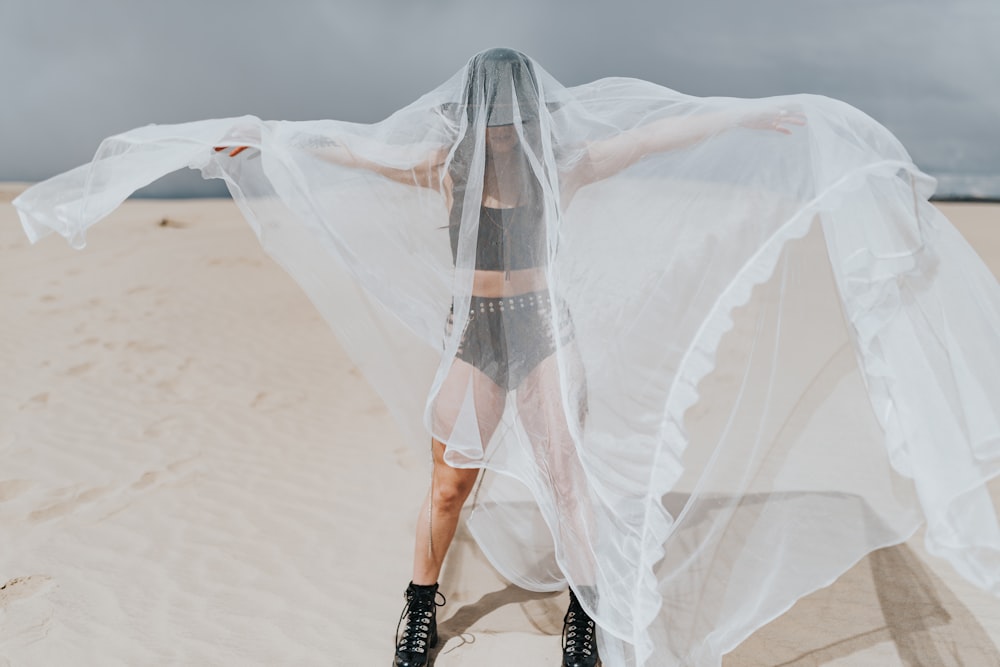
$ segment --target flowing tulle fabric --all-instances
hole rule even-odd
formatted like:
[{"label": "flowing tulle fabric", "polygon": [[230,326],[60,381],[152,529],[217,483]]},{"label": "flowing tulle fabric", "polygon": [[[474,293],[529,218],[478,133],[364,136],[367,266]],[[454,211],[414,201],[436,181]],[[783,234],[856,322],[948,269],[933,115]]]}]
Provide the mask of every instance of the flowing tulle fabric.
[{"label": "flowing tulle fabric", "polygon": [[[32,241],[53,230],[81,247],[85,231],[138,188],[171,171],[187,166],[224,180],[267,252],[299,282],[419,449],[427,448],[429,433],[446,443],[450,465],[486,468],[469,520],[471,532],[502,575],[530,590],[554,590],[571,583],[600,626],[600,647],[605,666],[710,665],[802,596],[830,583],[868,552],[904,540],[926,521],[928,549],[980,586],[1000,595],[1000,529],[985,483],[1000,471],[1000,290],[991,274],[945,218],[926,202],[934,187],[888,131],[858,110],[832,99],[802,95],[756,100],[689,97],[640,80],[610,78],[566,89],[528,59],[506,56],[502,66],[486,67],[482,54],[444,84],[380,123],[266,122],[250,117],[144,127],[105,140],[92,163],[38,184],[14,201]],[[522,244],[505,239],[483,258],[481,225],[496,224],[483,207],[529,210]],[[520,289],[485,299],[476,277],[492,261],[495,276],[528,275]],[[500,160],[486,137],[499,126],[516,132],[515,162]],[[806,120],[780,133],[765,123],[786,113]],[[469,348],[486,330],[495,364]],[[235,158],[212,150],[219,145],[252,147]],[[535,248],[528,259],[511,255],[523,244]]]}]

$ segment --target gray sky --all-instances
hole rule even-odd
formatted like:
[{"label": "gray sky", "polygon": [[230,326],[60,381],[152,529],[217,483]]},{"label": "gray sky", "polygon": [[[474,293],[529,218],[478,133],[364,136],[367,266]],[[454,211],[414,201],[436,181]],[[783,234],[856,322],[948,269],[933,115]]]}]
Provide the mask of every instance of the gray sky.
[{"label": "gray sky", "polygon": [[[382,118],[447,79],[475,52],[493,46],[512,46],[530,55],[566,86],[605,76],[637,76],[694,95],[758,96],[802,92],[830,95],[856,105],[897,133],[921,168],[940,178],[939,194],[1000,196],[1000,0],[674,0],[670,1],[508,0],[268,0],[0,0],[0,167],[0,180],[36,181],[89,160],[102,137],[152,122],[167,123],[250,113],[268,119],[334,118],[367,122]],[[165,178],[147,190],[149,194],[180,196],[223,192],[192,173]]]}]

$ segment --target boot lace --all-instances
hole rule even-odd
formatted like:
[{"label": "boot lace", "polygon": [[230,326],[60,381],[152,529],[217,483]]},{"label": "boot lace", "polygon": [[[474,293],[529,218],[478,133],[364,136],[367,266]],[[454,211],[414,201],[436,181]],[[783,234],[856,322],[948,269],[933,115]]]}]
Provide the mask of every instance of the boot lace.
[{"label": "boot lace", "polygon": [[595,634],[595,623],[582,608],[577,600],[573,598],[564,618],[562,642],[564,656],[575,658],[582,657],[586,658],[596,654],[596,649],[594,640]]},{"label": "boot lace", "polygon": [[[425,654],[428,650],[435,621],[436,607],[445,605],[446,599],[442,593],[435,591],[428,594],[408,589],[405,594],[406,604],[398,622],[396,633],[398,638],[397,655],[405,652]],[[404,630],[400,636],[400,627]],[[441,601],[437,602],[439,596]]]}]

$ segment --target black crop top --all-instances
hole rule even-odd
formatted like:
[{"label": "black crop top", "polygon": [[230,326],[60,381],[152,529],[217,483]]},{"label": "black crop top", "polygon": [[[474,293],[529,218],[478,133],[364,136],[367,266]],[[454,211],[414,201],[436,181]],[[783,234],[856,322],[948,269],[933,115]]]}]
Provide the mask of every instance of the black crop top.
[{"label": "black crop top", "polygon": [[[480,210],[476,256],[476,270],[508,271],[541,267],[547,264],[547,252],[543,220],[539,206],[531,204],[509,208],[493,208],[482,206]],[[457,261],[459,221],[453,221],[449,228],[453,259]]]}]

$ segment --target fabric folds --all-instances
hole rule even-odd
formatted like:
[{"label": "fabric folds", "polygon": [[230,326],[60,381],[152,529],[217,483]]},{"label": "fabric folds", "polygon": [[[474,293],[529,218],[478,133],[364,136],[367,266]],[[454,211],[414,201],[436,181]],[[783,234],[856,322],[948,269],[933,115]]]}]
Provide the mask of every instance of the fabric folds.
[{"label": "fabric folds", "polygon": [[[555,590],[570,583],[600,626],[600,649],[606,666],[710,665],[799,598],[831,582],[870,551],[905,540],[925,521],[928,547],[974,583],[1000,595],[1000,528],[985,483],[1000,472],[1000,290],[992,274],[928,199],[934,186],[886,129],[846,103],[807,94],[763,99],[694,98],[636,79],[605,79],[566,89],[526,56],[495,49],[476,56],[450,80],[383,121],[369,125],[333,121],[277,122],[245,117],[141,128],[104,140],[91,163],[32,187],[14,202],[33,242],[53,231],[82,247],[86,230],[143,185],[184,166],[224,180],[267,252],[297,280],[420,450],[432,435],[446,444],[449,464],[487,469],[469,520],[472,533],[495,568],[516,584],[534,590]],[[234,158],[215,146],[249,146]]]}]

